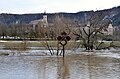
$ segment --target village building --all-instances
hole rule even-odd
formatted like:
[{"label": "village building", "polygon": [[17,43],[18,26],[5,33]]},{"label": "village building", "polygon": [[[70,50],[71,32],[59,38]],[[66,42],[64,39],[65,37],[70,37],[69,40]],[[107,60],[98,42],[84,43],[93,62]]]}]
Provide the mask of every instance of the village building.
[{"label": "village building", "polygon": [[109,24],[109,25],[102,30],[102,33],[106,35],[112,35],[113,37],[114,30],[114,26],[113,28],[112,23]]},{"label": "village building", "polygon": [[38,24],[41,24],[41,27],[48,27],[48,21],[46,12],[43,13],[43,18],[41,19],[31,21],[29,24],[32,25],[33,29],[35,29]]}]

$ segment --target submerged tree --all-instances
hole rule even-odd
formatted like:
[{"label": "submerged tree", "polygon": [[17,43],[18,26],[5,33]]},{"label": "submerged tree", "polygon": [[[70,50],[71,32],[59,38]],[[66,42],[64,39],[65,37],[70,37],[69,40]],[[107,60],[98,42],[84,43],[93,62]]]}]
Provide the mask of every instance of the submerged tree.
[{"label": "submerged tree", "polygon": [[[86,22],[80,25],[78,29],[73,31],[73,34],[78,37],[76,38],[82,41],[81,43],[82,45],[83,46],[87,49],[85,50],[89,50],[98,49],[103,42],[102,43],[104,35],[103,31],[108,24],[108,20],[104,20],[103,18],[105,17],[102,13],[98,12],[93,12],[95,13],[89,14],[91,15],[86,17],[88,18],[84,21]],[[101,40],[101,42],[98,42],[98,40]]]}]

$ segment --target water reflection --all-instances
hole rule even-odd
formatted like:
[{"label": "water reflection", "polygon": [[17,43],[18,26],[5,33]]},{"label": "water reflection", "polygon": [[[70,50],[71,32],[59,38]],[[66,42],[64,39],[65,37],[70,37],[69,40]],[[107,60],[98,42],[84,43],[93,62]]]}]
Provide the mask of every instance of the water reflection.
[{"label": "water reflection", "polygon": [[0,59],[0,79],[120,79],[120,59],[117,59],[105,57],[98,57],[94,55],[69,55],[71,56],[67,56],[63,59],[62,57],[47,57],[47,58],[36,56],[21,56],[17,57],[13,56],[10,57],[6,56],[1,56]]}]

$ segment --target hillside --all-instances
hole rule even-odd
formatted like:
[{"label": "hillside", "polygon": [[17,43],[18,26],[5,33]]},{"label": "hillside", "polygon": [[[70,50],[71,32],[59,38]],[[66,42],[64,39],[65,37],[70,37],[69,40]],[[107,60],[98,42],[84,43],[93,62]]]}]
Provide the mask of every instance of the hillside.
[{"label": "hillside", "polygon": [[[15,24],[16,22],[21,24],[22,23],[26,23],[26,24],[33,20],[41,19],[43,14],[44,13],[34,14],[11,14],[3,13],[1,14],[0,15],[0,24],[10,25],[11,24]],[[98,13],[98,12],[104,14],[105,15],[104,19],[108,19],[112,20],[112,21],[115,26],[119,26],[120,24],[120,6],[117,7],[115,7],[110,9],[100,10],[95,12]],[[75,19],[82,21],[85,19],[85,14],[89,15],[90,13],[94,13],[94,11],[81,11],[83,12],[71,13],[58,13],[56,14],[61,15],[68,18]],[[48,14],[48,20],[51,20],[52,18],[56,13],[53,13],[49,14],[48,12],[47,16]]]}]

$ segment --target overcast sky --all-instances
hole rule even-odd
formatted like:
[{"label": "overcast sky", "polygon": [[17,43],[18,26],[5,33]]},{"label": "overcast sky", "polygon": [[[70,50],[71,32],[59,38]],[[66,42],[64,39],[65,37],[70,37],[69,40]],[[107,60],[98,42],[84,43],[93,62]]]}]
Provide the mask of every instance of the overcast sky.
[{"label": "overcast sky", "polygon": [[17,14],[32,13],[42,13],[46,10],[47,13],[64,12],[71,12],[73,13],[81,11],[96,10],[100,10],[114,7],[119,6],[120,6],[120,0],[1,0],[0,3],[0,13],[12,13]]}]

